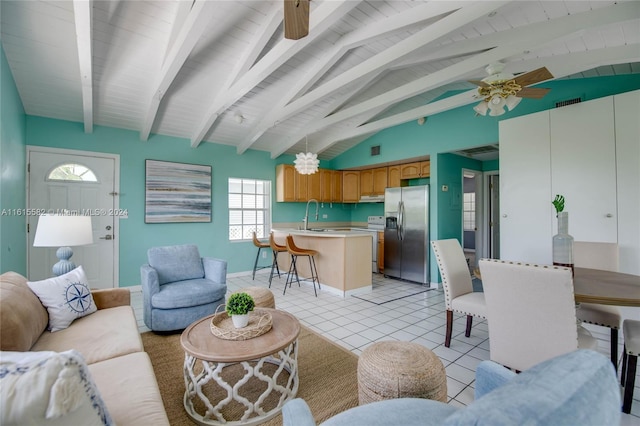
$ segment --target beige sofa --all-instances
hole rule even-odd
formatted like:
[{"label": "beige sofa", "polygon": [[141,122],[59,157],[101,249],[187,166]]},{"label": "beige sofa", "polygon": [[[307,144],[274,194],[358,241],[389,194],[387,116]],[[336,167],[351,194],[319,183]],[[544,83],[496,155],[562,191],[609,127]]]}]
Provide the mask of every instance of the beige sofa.
[{"label": "beige sofa", "polygon": [[134,314],[130,304],[130,294],[128,289],[93,290],[92,295],[98,310],[93,314],[77,319],[66,329],[52,333],[46,330],[48,322],[48,312],[28,286],[26,278],[14,272],[6,272],[0,276],[0,351],[54,351],[58,352],[74,349],[82,354],[100,394],[114,422],[119,426],[148,424],[159,425],[169,425],[151,362],[144,350]]}]

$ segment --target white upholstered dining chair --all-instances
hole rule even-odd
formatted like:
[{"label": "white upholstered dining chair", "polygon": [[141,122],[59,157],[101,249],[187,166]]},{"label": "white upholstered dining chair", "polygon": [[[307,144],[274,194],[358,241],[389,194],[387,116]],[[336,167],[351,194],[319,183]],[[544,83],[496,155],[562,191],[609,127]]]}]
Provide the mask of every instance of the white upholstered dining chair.
[{"label": "white upholstered dining chair", "polygon": [[572,271],[568,268],[545,265],[536,265],[490,259],[483,259],[479,261],[487,310],[487,317],[489,333],[490,359],[512,369],[523,371],[538,363],[577,349],[597,349],[597,342],[586,329],[577,325],[573,286]]},{"label": "white upholstered dining chair", "polygon": [[[580,321],[605,327],[610,328],[610,354],[611,360],[616,370],[618,366],[618,336],[621,325],[621,314],[620,309],[616,306],[588,303],[580,303],[576,313],[577,317]],[[574,255],[574,266],[587,268],[604,270],[617,272],[619,263],[618,246],[616,243],[608,243],[575,241],[573,253]]]},{"label": "white upholstered dining chair", "polygon": [[474,316],[486,319],[486,307],[483,292],[473,292],[470,271],[462,248],[458,240],[454,239],[437,240],[431,242],[433,250],[441,275],[445,298],[446,312],[446,329],[445,346],[450,347],[453,323],[453,312],[457,312],[466,316],[467,320],[466,325],[465,336],[469,338]]}]

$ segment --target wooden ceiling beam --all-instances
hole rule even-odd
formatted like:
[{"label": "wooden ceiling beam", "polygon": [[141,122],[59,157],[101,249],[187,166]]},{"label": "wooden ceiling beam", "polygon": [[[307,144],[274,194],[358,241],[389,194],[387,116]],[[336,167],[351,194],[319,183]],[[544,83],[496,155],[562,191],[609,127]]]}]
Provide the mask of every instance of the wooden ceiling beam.
[{"label": "wooden ceiling beam", "polygon": [[224,91],[228,90],[238,79],[247,73],[250,68],[254,65],[259,55],[264,49],[272,36],[283,20],[282,13],[283,6],[281,2],[276,2],[270,13],[261,25],[259,29],[253,37],[248,47],[243,53],[240,59],[236,64],[226,85]]},{"label": "wooden ceiling beam", "polygon": [[278,43],[265,55],[246,73],[233,84],[228,91],[220,93],[214,101],[191,138],[191,147],[197,147],[208,131],[214,124],[219,116],[223,112],[249,92],[289,59],[313,42],[321,37],[323,33],[350,11],[358,5],[360,1],[348,0],[331,1],[322,2],[310,16],[310,32],[308,36],[298,40],[283,39]]},{"label": "wooden ceiling beam", "polygon": [[175,24],[181,27],[170,47],[153,88],[151,97],[148,102],[144,122],[140,134],[140,139],[144,141],[148,140],[161,101],[170,86],[200,38],[212,19],[215,8],[215,1],[195,0],[186,18],[181,23],[177,18]]},{"label": "wooden ceiling beam", "polygon": [[75,25],[81,84],[84,129],[85,133],[92,133],[93,129],[93,83],[92,60],[92,1],[82,0],[73,0],[73,6],[75,21]]},{"label": "wooden ceiling beam", "polygon": [[[565,37],[571,34],[578,33],[585,27],[605,25],[626,20],[636,13],[637,6],[631,3],[623,3],[614,8],[599,9],[568,16],[551,21],[546,21],[519,28],[508,41],[495,48],[474,56],[443,69],[369,99],[361,103],[342,110],[314,123],[306,129],[309,134],[335,125],[340,122],[362,114],[385,105],[389,106],[437,87],[465,77],[492,62],[498,61],[544,45],[560,37]],[[271,150],[271,156],[275,158],[285,152],[292,145],[291,141],[280,144]],[[309,93],[309,95],[322,88],[321,87]],[[291,104],[287,108],[302,99],[301,98]],[[557,76],[554,71],[550,70],[553,74]]]},{"label": "wooden ceiling beam", "polygon": [[[289,117],[308,108],[325,97],[331,95],[345,86],[365,76],[392,66],[395,61],[401,60],[417,50],[443,37],[462,26],[470,23],[500,7],[509,2],[490,1],[492,2],[473,2],[464,7],[459,9],[400,42],[363,62],[292,102],[282,109],[282,117]],[[284,141],[271,150],[272,156],[278,156],[285,152],[290,147],[289,142]],[[314,124],[313,128],[316,132],[320,128]]]},{"label": "wooden ceiling beam", "polygon": [[[225,94],[235,82],[249,71],[250,68],[254,65],[256,60],[267,44],[273,34],[282,22],[282,4],[277,2],[256,33],[253,37],[247,49],[244,50],[240,59],[234,67],[220,93]],[[199,133],[191,138],[191,147],[196,149],[202,141],[206,133],[213,125],[219,114],[219,113],[207,117],[207,121],[199,126]]]},{"label": "wooden ceiling beam", "polygon": [[[518,69],[531,69],[545,65],[557,79],[589,70],[599,66],[617,64],[640,61],[640,46],[636,44],[610,48],[606,48],[543,58],[537,58],[530,60],[517,62]],[[315,153],[320,153],[341,141],[378,132],[385,129],[412,121],[418,118],[436,114],[467,105],[479,102],[476,88],[468,91],[397,114],[359,126],[354,126],[349,130],[341,129],[339,136],[335,137],[324,137],[320,140],[316,140],[313,146]],[[567,60],[567,56],[571,56],[571,60]],[[470,110],[470,114],[474,113]]]},{"label": "wooden ceiling beam", "polygon": [[237,148],[238,154],[242,154],[248,149],[268,130],[277,122],[286,119],[282,114],[284,107],[299,95],[304,93],[324,75],[350,50],[408,27],[454,11],[462,7],[462,2],[453,1],[449,2],[429,2],[382,20],[366,27],[358,29],[342,37],[335,47],[313,66],[304,76],[293,75],[289,78],[292,89],[280,99],[268,113],[264,115],[247,139],[239,144]]}]

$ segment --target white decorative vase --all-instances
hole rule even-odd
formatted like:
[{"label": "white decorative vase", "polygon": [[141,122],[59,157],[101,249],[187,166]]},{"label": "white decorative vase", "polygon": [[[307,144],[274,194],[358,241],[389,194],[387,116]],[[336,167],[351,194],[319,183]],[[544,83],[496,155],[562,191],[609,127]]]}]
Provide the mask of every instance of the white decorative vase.
[{"label": "white decorative vase", "polygon": [[558,224],[558,233],[553,236],[553,254],[552,256],[554,265],[568,267],[573,270],[574,265],[573,256],[573,245],[574,239],[568,232],[568,212],[560,212],[557,214]]},{"label": "white decorative vase", "polygon": [[249,314],[245,314],[243,315],[231,315],[232,320],[235,327],[238,328],[243,328],[247,326],[249,321]]}]

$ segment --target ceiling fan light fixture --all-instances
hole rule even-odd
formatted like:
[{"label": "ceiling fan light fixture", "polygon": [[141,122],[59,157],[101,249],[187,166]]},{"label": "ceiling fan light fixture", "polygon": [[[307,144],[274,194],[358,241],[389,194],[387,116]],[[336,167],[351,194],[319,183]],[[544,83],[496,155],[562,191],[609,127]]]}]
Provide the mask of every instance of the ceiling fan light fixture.
[{"label": "ceiling fan light fixture", "polygon": [[517,107],[523,98],[541,98],[550,90],[543,88],[533,88],[527,87],[539,82],[553,78],[553,76],[545,66],[538,69],[516,76],[504,72],[505,64],[501,62],[495,62],[488,65],[485,70],[489,75],[481,80],[468,80],[479,87],[477,89],[478,97],[484,101],[473,108],[477,115],[486,115],[488,109],[490,116],[498,116],[506,113],[505,108],[510,111]]},{"label": "ceiling fan light fixture", "polygon": [[491,107],[490,108],[489,116],[499,116],[504,114],[505,113],[504,104],[500,104],[502,105],[499,105]]},{"label": "ceiling fan light fixture", "polygon": [[499,94],[495,94],[491,97],[490,102],[491,106],[498,106],[504,104],[504,100],[502,96]]},{"label": "ceiling fan light fixture", "polygon": [[509,111],[512,111],[522,100],[523,99],[514,95],[509,95],[505,100],[506,107],[507,107]]},{"label": "ceiling fan light fixture", "polygon": [[473,108],[476,113],[485,117],[488,111],[488,105],[486,101],[482,101]]}]

